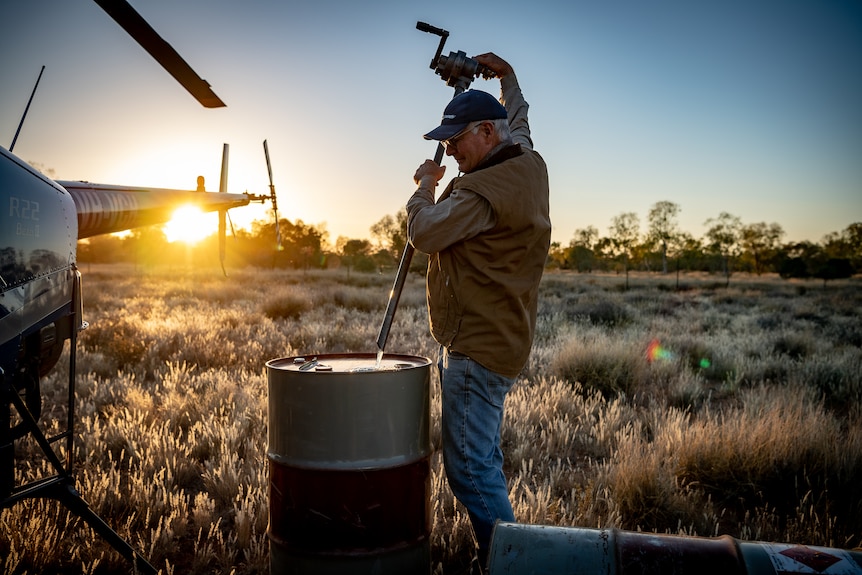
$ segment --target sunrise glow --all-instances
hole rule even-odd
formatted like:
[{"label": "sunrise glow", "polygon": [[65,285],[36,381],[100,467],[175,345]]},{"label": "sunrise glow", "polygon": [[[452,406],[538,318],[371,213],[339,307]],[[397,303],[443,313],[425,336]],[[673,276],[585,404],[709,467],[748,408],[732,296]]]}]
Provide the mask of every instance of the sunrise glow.
[{"label": "sunrise glow", "polygon": [[194,244],[207,237],[217,231],[217,213],[204,213],[197,206],[185,205],[175,211],[171,220],[164,226],[163,230],[169,242],[181,241],[190,244]]}]

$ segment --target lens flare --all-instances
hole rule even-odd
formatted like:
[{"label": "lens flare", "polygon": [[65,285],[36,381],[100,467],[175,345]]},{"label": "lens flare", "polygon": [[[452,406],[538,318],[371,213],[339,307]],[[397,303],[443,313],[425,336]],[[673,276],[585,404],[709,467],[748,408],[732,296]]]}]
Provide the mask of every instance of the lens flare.
[{"label": "lens flare", "polygon": [[[647,347],[646,354],[647,362],[652,363],[660,360],[665,361],[673,360],[676,357],[674,353],[661,345],[660,341],[657,338],[650,341]],[[703,357],[697,361],[696,365],[702,369],[708,369],[713,365],[709,358]]]},{"label": "lens flare", "polygon": [[647,350],[647,360],[651,363],[658,360],[670,360],[674,357],[672,353],[661,345],[657,339],[653,339],[649,344]]}]

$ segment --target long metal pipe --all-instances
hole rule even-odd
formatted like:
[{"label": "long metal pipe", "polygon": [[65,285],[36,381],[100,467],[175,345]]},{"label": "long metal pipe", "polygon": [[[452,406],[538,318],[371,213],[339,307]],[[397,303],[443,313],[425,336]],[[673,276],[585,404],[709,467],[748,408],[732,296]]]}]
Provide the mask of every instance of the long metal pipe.
[{"label": "long metal pipe", "polygon": [[[408,240],[403,251],[394,283],[390,292],[386,310],[383,321],[379,330],[376,342],[379,351],[383,352],[385,348],[391,326],[403,289],[415,249]],[[434,159],[435,163],[441,164],[445,150],[442,143],[438,143]],[[466,85],[459,84],[455,87],[453,99],[466,89]]]}]

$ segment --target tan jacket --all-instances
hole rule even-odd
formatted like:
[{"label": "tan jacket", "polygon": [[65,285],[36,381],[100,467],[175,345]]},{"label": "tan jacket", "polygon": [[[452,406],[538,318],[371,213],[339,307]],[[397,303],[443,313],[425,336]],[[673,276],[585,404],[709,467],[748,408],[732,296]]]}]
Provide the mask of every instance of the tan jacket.
[{"label": "tan jacket", "polygon": [[538,152],[513,146],[517,155],[483,169],[453,179],[439,200],[445,199],[453,189],[472,191],[487,200],[493,208],[495,222],[492,228],[431,255],[427,280],[427,296],[432,334],[440,344],[467,355],[492,371],[511,377],[516,377],[526,364],[535,331],[538,288],[550,244],[549,189],[546,165]]}]

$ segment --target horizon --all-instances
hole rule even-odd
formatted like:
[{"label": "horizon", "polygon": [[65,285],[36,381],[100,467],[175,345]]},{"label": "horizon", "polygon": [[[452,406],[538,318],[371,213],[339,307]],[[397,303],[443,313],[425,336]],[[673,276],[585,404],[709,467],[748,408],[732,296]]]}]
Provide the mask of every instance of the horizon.
[{"label": "horizon", "polygon": [[[190,205],[179,206],[177,211],[193,221],[199,222],[207,219],[211,220],[210,230],[203,234],[199,229],[190,229],[187,225],[187,221],[175,218],[163,224],[158,224],[154,226],[160,228],[165,235],[168,243],[183,242],[194,245],[205,241],[218,234],[217,225],[217,214],[213,212],[205,213]],[[332,235],[325,227],[321,229],[316,224],[308,222],[301,222],[306,225],[311,226],[325,233],[324,241],[327,248],[334,250],[339,238],[375,241],[370,231],[366,236],[352,237],[341,235]],[[851,226],[862,222],[851,222],[843,227],[826,232],[823,237],[816,239],[809,238],[797,239],[789,239],[782,237],[780,241],[781,245],[789,245],[806,242],[818,245],[822,245],[829,235],[834,234],[839,235]],[[242,227],[234,225],[235,228],[251,232],[254,224],[265,225],[272,223],[272,217],[254,220]],[[649,228],[649,224],[646,218],[641,220],[638,232],[638,241],[645,241]],[[590,226],[596,229],[599,233],[597,239],[610,237],[611,234],[602,233],[602,229],[592,224],[588,224],[585,228]],[[563,242],[553,241],[563,247],[569,246],[576,239],[574,231],[569,242]],[[693,238],[700,241],[704,240],[705,231],[700,235],[691,234]],[[111,235],[123,236],[130,234],[129,230]],[[375,223],[389,215],[393,216],[396,214],[382,214]],[[690,234],[689,230],[679,228],[678,232]],[[280,216],[279,221],[287,220],[296,223],[288,218]],[[761,222],[742,222],[742,225],[761,223]],[[781,222],[762,222],[768,224],[777,224],[781,226]],[[245,208],[239,207],[232,210]],[[579,228],[576,232],[584,228]]]}]

